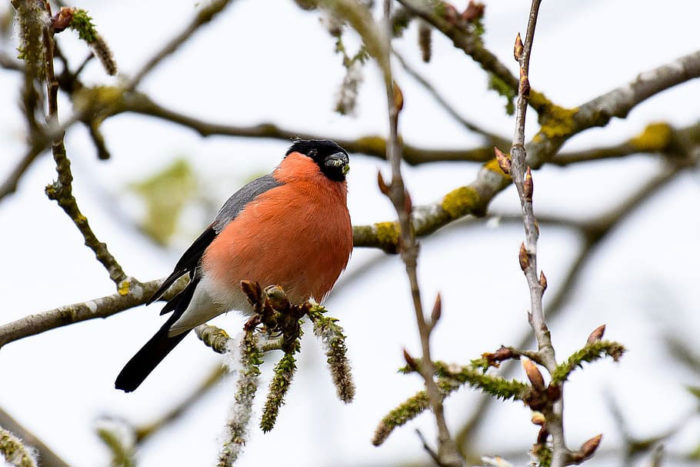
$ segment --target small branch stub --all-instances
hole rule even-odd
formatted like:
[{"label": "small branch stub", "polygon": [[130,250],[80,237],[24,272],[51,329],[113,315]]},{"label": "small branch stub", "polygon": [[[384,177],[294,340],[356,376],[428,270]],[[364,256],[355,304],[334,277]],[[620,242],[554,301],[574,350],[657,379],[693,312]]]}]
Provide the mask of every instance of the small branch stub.
[{"label": "small branch stub", "polygon": [[379,189],[381,193],[388,197],[390,194],[391,187],[390,184],[387,184],[384,179],[381,173],[381,171],[377,171],[377,182]]}]

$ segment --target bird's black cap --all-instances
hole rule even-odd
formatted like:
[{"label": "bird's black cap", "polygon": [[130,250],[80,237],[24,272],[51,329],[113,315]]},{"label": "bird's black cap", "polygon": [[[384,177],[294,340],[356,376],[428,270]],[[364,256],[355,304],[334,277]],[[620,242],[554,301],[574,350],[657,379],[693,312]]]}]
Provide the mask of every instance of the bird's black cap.
[{"label": "bird's black cap", "polygon": [[322,171],[329,179],[341,182],[345,180],[345,176],[349,168],[349,157],[347,152],[335,142],[328,140],[297,140],[292,145],[287,152],[285,157],[294,152],[298,152],[307,156],[314,160]]}]

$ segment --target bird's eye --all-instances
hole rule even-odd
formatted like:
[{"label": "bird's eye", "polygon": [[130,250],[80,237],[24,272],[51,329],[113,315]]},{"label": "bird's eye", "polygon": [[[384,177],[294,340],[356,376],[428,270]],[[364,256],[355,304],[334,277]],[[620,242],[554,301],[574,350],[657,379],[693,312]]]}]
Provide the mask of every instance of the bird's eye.
[{"label": "bird's eye", "polygon": [[318,153],[316,149],[312,149],[308,151],[308,156],[312,158],[316,157]]}]

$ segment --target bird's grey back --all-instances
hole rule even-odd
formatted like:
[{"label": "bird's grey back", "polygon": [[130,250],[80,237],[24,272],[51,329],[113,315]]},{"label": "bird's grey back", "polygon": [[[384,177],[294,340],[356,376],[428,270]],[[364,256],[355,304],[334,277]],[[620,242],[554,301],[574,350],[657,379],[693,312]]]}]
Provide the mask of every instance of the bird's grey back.
[{"label": "bird's grey back", "polygon": [[282,183],[276,179],[270,174],[268,174],[252,181],[244,186],[232,195],[224,204],[219,211],[212,225],[213,228],[218,235],[225,226],[239,214],[248,203],[263,193],[269,190],[282,185]]}]

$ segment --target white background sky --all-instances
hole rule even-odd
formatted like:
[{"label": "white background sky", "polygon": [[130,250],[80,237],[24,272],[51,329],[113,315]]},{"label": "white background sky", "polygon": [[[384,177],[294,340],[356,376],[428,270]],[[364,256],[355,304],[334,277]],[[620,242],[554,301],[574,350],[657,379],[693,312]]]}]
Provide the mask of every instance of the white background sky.
[{"label": "white background sky", "polygon": [[[602,448],[613,449],[621,440],[603,401],[603,392],[611,392],[638,437],[659,434],[692,411],[695,403],[682,384],[698,384],[697,376],[672,362],[660,345],[661,332],[668,330],[696,343],[698,329],[700,232],[698,175],[684,174],[629,219],[596,251],[564,316],[550,325],[560,359],[579,347],[593,328],[607,322],[607,335],[631,349],[618,365],[602,361],[573,376],[567,388],[565,420],[570,446],[576,446],[597,433],[605,433]],[[140,88],[164,105],[212,121],[243,125],[271,121],[288,128],[333,138],[386,133],[385,102],[378,71],[367,65],[356,118],[333,114],[334,96],[344,73],[332,41],[313,13],[300,12],[294,3],[240,0],[149,75]],[[359,280],[338,288],[326,304],[345,326],[357,389],[356,401],[348,407],[337,401],[318,343],[307,332],[297,375],[274,431],[264,436],[255,429],[239,465],[259,466],[282,462],[289,466],[392,465],[426,457],[413,430],[417,426],[432,440],[434,420],[426,415],[394,433],[380,449],[368,442],[380,417],[422,386],[418,377],[397,374],[404,346],[418,356],[419,342],[400,258],[388,257]],[[102,415],[116,415],[135,423],[149,421],[189,392],[219,359],[193,336],[186,339],[135,394],[113,390],[113,380],[125,361],[159,328],[158,306],[137,308],[105,320],[86,322],[13,343],[0,350],[0,405],[74,466],[108,465],[109,455],[94,433],[94,422]],[[113,159],[99,162],[83,128],[74,127],[65,139],[75,178],[75,195],[99,238],[105,240],[128,274],[145,281],[165,275],[206,221],[196,209],[187,210],[174,246],[158,250],[125,221],[143,211],[125,186],[166,166],[176,157],[186,157],[194,166],[208,196],[221,203],[251,175],[272,170],[285,152],[286,142],[214,137],[203,139],[189,130],[145,117],[119,115],[102,126]],[[531,85],[562,105],[572,107],[634,78],[638,73],[698,49],[700,3],[689,1],[564,0],[542,4],[531,64]],[[427,304],[439,289],[443,296],[443,318],[433,337],[434,356],[462,363],[517,339],[526,327],[527,288],[516,259],[522,228],[505,226],[494,229],[452,229],[422,243],[419,274]],[[45,154],[28,170],[15,195],[0,202],[0,321],[5,322],[36,312],[113,293],[113,285],[66,215],[42,191],[55,176],[52,160]],[[535,210],[586,218],[605,211],[661,168],[652,158],[632,157],[627,160],[562,169],[546,167],[535,174]],[[75,5],[87,9],[113,50],[121,72],[128,76],[189,21],[198,7],[192,2],[140,1],[104,2],[87,0]],[[512,135],[513,121],[503,112],[503,99],[486,89],[486,75],[468,58],[435,33],[432,63],[420,63],[414,25],[394,45],[468,117],[500,135]],[[228,380],[175,424],[147,443],[137,457],[143,466],[213,464],[233,391],[234,380]],[[574,138],[565,149],[580,149],[622,141],[656,120],[682,126],[697,122],[700,83],[697,79],[648,100],[623,120]],[[467,147],[480,142],[443,113],[397,65],[397,78],[406,95],[401,130],[407,142],[438,148]],[[490,414],[478,440],[490,455],[527,447],[537,435],[524,405],[507,402]],[[392,219],[392,208],[375,187],[376,169],[389,170],[379,159],[353,155],[349,205],[354,224]],[[20,76],[0,71],[0,179],[5,177],[23,152],[24,125],[18,109]],[[487,1],[485,44],[515,72],[512,51],[514,34],[525,29],[529,1]],[[450,189],[473,181],[477,165],[440,163],[404,171],[415,205],[433,201]],[[550,294],[558,288],[580,241],[568,231],[543,227],[538,262],[549,278]],[[447,400],[447,419],[455,431],[475,406],[476,393],[464,389]],[[668,446],[669,451],[688,452],[700,438],[700,424],[696,418]],[[69,31],[58,39],[75,64],[85,55],[85,49]],[[492,210],[514,212],[519,204],[511,187],[494,200]],[[93,62],[86,71],[87,82],[116,84]],[[351,260],[349,271],[382,254],[358,249]],[[240,328],[242,318],[232,313],[215,321],[230,331]],[[537,130],[533,112],[529,114],[528,137]],[[61,101],[62,118],[70,115],[70,103]],[[263,370],[265,385],[273,367],[266,365]],[[3,44],[13,54],[14,44]]]}]

